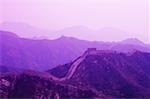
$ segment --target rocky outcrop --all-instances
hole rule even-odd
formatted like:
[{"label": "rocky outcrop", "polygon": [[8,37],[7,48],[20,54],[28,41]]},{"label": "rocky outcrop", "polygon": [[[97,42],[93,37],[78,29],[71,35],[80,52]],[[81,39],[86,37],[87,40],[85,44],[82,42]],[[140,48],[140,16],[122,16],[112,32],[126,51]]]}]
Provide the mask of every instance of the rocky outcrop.
[{"label": "rocky outcrop", "polygon": [[40,76],[32,75],[32,73],[23,73],[18,75],[14,74],[7,74],[1,75],[0,80],[0,97],[5,99],[10,98],[24,98],[41,99],[67,99],[84,98],[93,99],[97,97],[104,97],[96,92],[95,92],[90,89],[75,87],[71,85],[65,84],[55,81],[50,78],[44,78]]}]

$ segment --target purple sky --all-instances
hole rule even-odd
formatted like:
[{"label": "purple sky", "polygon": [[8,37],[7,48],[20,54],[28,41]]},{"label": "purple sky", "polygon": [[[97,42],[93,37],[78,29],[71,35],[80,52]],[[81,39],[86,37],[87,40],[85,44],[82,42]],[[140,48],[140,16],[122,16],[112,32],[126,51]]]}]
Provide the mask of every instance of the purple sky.
[{"label": "purple sky", "polygon": [[148,42],[148,32],[149,34],[148,27],[148,20],[149,16],[148,9],[148,1],[150,0],[0,0],[1,1],[0,11],[1,15],[0,18],[0,22],[8,21],[13,22],[22,22],[30,24],[34,26],[51,30],[55,30],[62,29],[67,27],[76,26],[81,25],[79,26],[84,26],[88,27],[92,29],[100,29],[106,27],[113,27],[133,34],[136,38],[140,38],[142,40],[146,42]]}]

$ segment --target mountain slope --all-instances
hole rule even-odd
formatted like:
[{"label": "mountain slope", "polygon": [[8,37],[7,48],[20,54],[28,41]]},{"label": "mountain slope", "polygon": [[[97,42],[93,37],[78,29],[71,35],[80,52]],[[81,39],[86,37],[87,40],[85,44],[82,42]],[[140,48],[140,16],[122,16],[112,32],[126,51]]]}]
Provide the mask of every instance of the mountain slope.
[{"label": "mountain slope", "polygon": [[48,37],[50,34],[52,39],[53,37],[55,38],[57,37],[55,33],[54,32],[54,31],[47,30],[38,28],[33,26],[32,25],[20,22],[6,22],[8,21],[1,23],[0,26],[0,30],[8,31],[13,32],[20,36],[20,37],[29,38],[35,39],[40,38],[40,39],[44,38],[48,38]]},{"label": "mountain slope", "polygon": [[[74,43],[76,40],[69,39],[69,40],[66,38],[61,38],[54,40],[37,40],[25,39],[8,35],[6,35],[7,32],[0,31],[1,39],[0,45],[1,47],[1,65],[12,66],[16,67],[21,66],[20,68],[32,69],[39,70],[44,70],[52,67],[57,65],[66,63],[72,60],[76,57],[82,52],[83,48],[78,48],[76,45],[72,45],[72,43]],[[73,52],[74,48],[77,52]],[[63,53],[61,52],[63,49]],[[71,47],[70,47],[71,45],[73,46]],[[64,49],[68,49],[66,50],[64,50]],[[70,41],[71,41],[73,42],[69,42]],[[71,55],[69,54],[72,53]],[[11,34],[13,34],[12,32]]]},{"label": "mountain slope", "polygon": [[128,44],[139,45],[143,46],[144,44],[144,43],[135,38],[131,38],[121,41],[122,44]]},{"label": "mountain slope", "polygon": [[[63,81],[71,84],[75,86],[86,86],[88,87],[97,89],[98,91],[102,91],[107,97],[107,95],[117,98],[115,97],[122,98],[120,97],[131,98],[146,98],[150,97],[150,53],[141,52],[137,51],[130,53],[121,53],[110,51],[96,51],[96,54],[92,52],[92,54],[88,54],[84,60],[80,63],[78,65],[76,70],[70,75],[69,79],[66,79],[67,73],[63,78],[62,76]],[[64,71],[56,68],[49,71],[48,70],[49,73],[53,72],[53,75],[58,77],[58,75],[54,73],[57,69],[60,73],[59,75],[60,78],[61,71],[65,72]],[[71,67],[73,63],[69,66]],[[69,68],[67,72],[69,72]]]},{"label": "mountain slope", "polygon": [[5,98],[3,99],[12,98],[24,98],[41,99],[41,98],[48,99],[66,99],[83,98],[87,98],[94,99],[99,97],[100,98],[104,97],[103,95],[93,91],[90,89],[85,88],[81,87],[76,87],[62,83],[56,81],[51,79],[48,75],[44,76],[43,75],[42,73],[38,72],[38,76],[34,71],[27,71],[18,75],[10,73],[8,74],[1,74],[0,77],[0,98]]}]

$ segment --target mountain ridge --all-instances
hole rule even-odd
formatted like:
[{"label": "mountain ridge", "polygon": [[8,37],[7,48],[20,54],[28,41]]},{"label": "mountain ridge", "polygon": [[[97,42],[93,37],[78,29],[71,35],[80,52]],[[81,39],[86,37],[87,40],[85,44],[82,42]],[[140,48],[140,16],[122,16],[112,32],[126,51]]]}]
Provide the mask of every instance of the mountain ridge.
[{"label": "mountain ridge", "polygon": [[[13,65],[14,67],[23,66],[18,68],[32,69],[39,70],[44,70],[49,69],[53,67],[57,66],[60,64],[64,64],[70,62],[79,56],[88,48],[96,48],[102,50],[114,50],[124,52],[122,51],[127,52],[132,50],[135,49],[145,52],[149,52],[150,50],[150,48],[146,46],[148,45],[141,46],[136,43],[136,45],[128,44],[123,44],[119,42],[94,42],[83,40],[78,39],[70,37],[62,37],[58,39],[52,40],[42,39],[44,40],[39,40],[31,39],[21,38],[10,32],[8,32],[9,35],[3,35],[1,34],[6,34],[8,33],[5,31],[0,31],[1,37],[0,41],[2,56],[1,55],[2,58],[1,65],[7,66],[11,66]],[[61,51],[64,51],[62,54]],[[11,35],[15,35],[13,36],[9,36]],[[28,66],[26,65],[27,63],[28,65]],[[41,53],[42,51],[42,55]],[[9,60],[9,64],[8,62]]]},{"label": "mountain ridge", "polygon": [[[109,40],[111,40],[110,36],[107,35],[117,35],[113,37],[113,40],[117,42],[121,40],[123,40],[127,38],[134,37],[133,35],[125,35],[127,34],[126,32],[116,28],[110,27],[106,27],[99,29],[95,30],[81,25],[77,26],[67,27],[62,29],[56,30],[51,30],[38,28],[26,23],[20,22],[4,22],[0,24],[0,29],[2,30],[9,31],[13,32],[17,34],[21,37],[35,39],[55,39],[61,36],[61,35],[72,36],[76,38],[87,40],[90,40],[86,38],[91,38],[90,41],[97,41],[102,40],[100,41],[105,41],[112,42]],[[102,35],[104,36],[99,36]],[[100,35],[97,35],[98,34]],[[121,38],[123,39],[120,39]]]}]

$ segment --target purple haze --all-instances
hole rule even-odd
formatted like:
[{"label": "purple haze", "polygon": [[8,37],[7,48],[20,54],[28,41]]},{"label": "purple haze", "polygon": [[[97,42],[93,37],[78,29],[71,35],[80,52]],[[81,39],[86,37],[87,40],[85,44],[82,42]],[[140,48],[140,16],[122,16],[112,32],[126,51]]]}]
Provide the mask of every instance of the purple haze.
[{"label": "purple haze", "polygon": [[[148,10],[148,0],[122,0],[124,1],[118,0],[81,0],[35,0],[20,0],[22,1],[16,0],[2,0],[1,5],[1,16],[0,21],[3,22],[7,21],[10,22],[19,22],[28,23],[34,26],[41,27],[39,28],[44,28],[47,30],[58,30],[70,27],[78,26],[82,26],[87,27],[90,29],[98,30],[100,29],[109,27],[121,30],[125,32],[123,35],[111,34],[105,35],[105,33],[101,32],[95,33],[97,34],[91,33],[89,35],[85,36],[83,36],[87,34],[80,33],[76,34],[76,33],[69,34],[69,36],[79,37],[83,39],[90,40],[106,40],[104,41],[122,40],[126,38],[137,38],[147,43],[149,38],[148,33],[148,17],[149,19]],[[48,33],[47,32],[41,36],[47,36],[47,35],[53,38],[53,34],[51,33],[52,32]],[[67,35],[62,32],[62,33],[57,34],[56,32],[55,37],[57,37],[61,35]],[[20,33],[20,35],[32,35],[32,33]],[[102,36],[107,39],[96,38],[98,37]],[[37,36],[39,34],[34,33],[34,36]],[[90,36],[92,35],[93,37]]]}]

